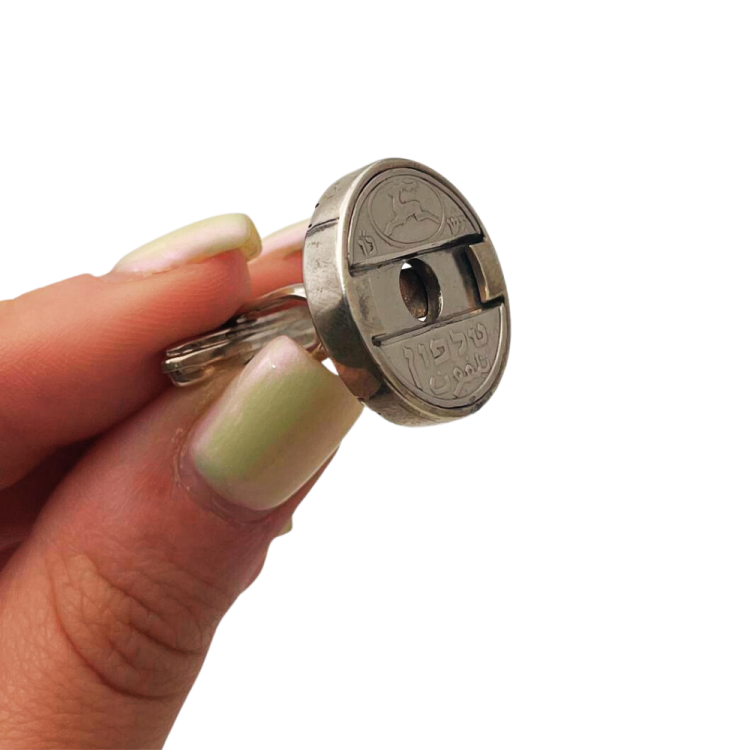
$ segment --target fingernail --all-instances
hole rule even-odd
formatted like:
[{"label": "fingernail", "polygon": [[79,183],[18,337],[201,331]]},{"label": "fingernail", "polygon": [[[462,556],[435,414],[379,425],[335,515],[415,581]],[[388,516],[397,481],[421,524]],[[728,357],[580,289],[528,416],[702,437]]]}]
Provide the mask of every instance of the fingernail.
[{"label": "fingernail", "polygon": [[280,505],[307,483],[333,453],[361,413],[362,407],[338,377],[329,371],[289,338],[281,336],[268,344],[245,368],[199,423],[188,449],[188,456],[195,470],[213,490],[226,500],[256,510],[266,510]]},{"label": "fingernail", "polygon": [[129,253],[116,264],[114,271],[129,273],[139,273],[148,274],[166,271],[187,264],[199,262],[232,250],[240,250],[248,261],[259,254],[261,250],[261,242],[258,232],[250,218],[243,214],[227,214],[203,220],[174,231],[155,240]]},{"label": "fingernail", "polygon": [[302,251],[304,244],[306,233],[310,222],[309,219],[291,225],[275,232],[262,239],[262,252],[263,256],[272,254],[283,257]]},{"label": "fingernail", "polygon": [[293,521],[291,516],[285,525],[284,525],[276,536],[276,538],[287,534],[292,531],[293,527]]}]

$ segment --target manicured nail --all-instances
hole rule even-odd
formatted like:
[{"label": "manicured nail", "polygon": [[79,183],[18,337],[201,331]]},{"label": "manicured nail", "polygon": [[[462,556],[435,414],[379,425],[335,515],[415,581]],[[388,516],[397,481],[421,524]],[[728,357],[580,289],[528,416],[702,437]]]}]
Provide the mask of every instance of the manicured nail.
[{"label": "manicured nail", "polygon": [[270,509],[283,503],[309,481],[331,456],[361,413],[362,407],[338,377],[329,371],[289,338],[281,336],[268,344],[245,368],[199,423],[187,452],[194,468],[207,484],[225,500],[257,510]]},{"label": "manicured nail", "polygon": [[272,254],[284,257],[302,251],[304,244],[305,236],[310,222],[309,219],[291,225],[275,232],[262,239],[262,255]]},{"label": "manicured nail", "polygon": [[276,538],[287,534],[292,531],[293,527],[293,521],[291,517],[290,517],[286,524],[282,528],[276,536]]},{"label": "manicured nail", "polygon": [[243,214],[225,214],[194,223],[163,236],[133,251],[120,260],[113,270],[120,272],[149,274],[166,271],[187,264],[199,262],[232,250],[240,250],[248,261],[261,252],[261,242],[258,232],[250,218]]}]

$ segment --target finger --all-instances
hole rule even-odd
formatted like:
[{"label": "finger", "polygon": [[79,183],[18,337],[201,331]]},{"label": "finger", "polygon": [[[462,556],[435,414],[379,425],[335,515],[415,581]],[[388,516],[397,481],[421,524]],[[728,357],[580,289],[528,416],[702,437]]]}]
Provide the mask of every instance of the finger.
[{"label": "finger", "polygon": [[[4,490],[0,490],[0,554],[4,554],[16,548],[30,536],[33,526],[47,499],[63,478],[85,452],[88,442],[74,444],[56,452],[46,459],[20,481]],[[3,564],[0,560],[0,571]]]},{"label": "finger", "polygon": [[261,249],[261,241],[253,222],[243,214],[226,214],[197,222],[181,228],[150,242],[126,255],[115,265],[114,272],[133,274],[149,274],[162,272],[220,255],[231,250],[239,250],[247,261],[258,255]]},{"label": "finger", "polygon": [[[77,443],[73,447],[56,452],[37,466],[20,481],[0,491],[0,554],[5,555],[28,537],[38,514],[50,493],[82,453],[86,444]],[[258,296],[281,286],[298,283],[302,280],[301,258],[308,221],[306,220],[276,232],[263,239],[261,256],[252,266],[252,274],[255,282],[253,296]],[[235,220],[234,225],[224,229],[223,234],[216,231],[216,220],[208,220],[177,231],[150,244],[146,249],[161,248],[170,257],[168,244],[180,237],[196,251],[211,246],[214,251],[218,251],[220,242],[225,247],[242,242],[242,231],[236,229],[236,217],[229,217]],[[154,252],[145,253],[142,249],[131,254],[130,260],[140,258],[139,263],[144,264],[150,255],[153,271]],[[214,231],[211,237],[206,237],[206,229],[213,223]],[[117,265],[121,270],[126,264],[127,258]],[[204,233],[191,231],[196,227]],[[235,234],[228,231],[234,228]]]},{"label": "finger", "polygon": [[2,649],[0,653],[0,705],[8,706],[0,728],[0,746],[10,736],[21,746],[90,747],[151,747],[161,745],[196,675],[218,622],[233,600],[259,573],[270,541],[283,530],[294,508],[362,410],[341,381],[290,340],[283,337],[271,343],[223,391],[217,382],[168,393],[116,429],[89,452],[52,496],[28,543],[16,553],[0,579]]},{"label": "finger", "polygon": [[[260,240],[253,240],[255,230],[247,216],[231,215],[192,225],[128,256],[106,277],[81,276],[28,294],[0,306],[0,468],[0,489],[14,482],[57,447],[91,437],[119,421],[157,395],[167,382],[160,373],[160,353],[168,345],[223,323],[245,303],[250,295],[246,259],[248,242],[259,252]],[[223,253],[221,257],[196,265],[211,253]],[[245,249],[226,252],[232,246]],[[179,259],[188,265],[175,267]]]},{"label": "finger", "polygon": [[310,220],[306,219],[276,231],[262,239],[262,249],[261,258],[272,255],[277,256],[288,256],[295,253],[302,253],[307,230],[310,224]]},{"label": "finger", "polygon": [[281,287],[300,283],[303,279],[302,264],[302,254],[306,232],[309,222],[303,221],[276,232],[264,238],[262,242],[262,251],[259,257],[250,264],[251,272],[253,279],[253,297],[262,296]]}]

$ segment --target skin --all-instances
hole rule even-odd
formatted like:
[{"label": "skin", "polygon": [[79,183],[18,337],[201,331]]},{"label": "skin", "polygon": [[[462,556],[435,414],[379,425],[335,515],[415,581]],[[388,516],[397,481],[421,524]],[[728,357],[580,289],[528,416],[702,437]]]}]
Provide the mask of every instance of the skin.
[{"label": "skin", "polygon": [[0,304],[0,562],[0,747],[46,748],[161,747],[197,675],[219,621],[237,597],[259,574],[271,541],[290,528],[292,514],[360,413],[360,406],[336,378],[287,338],[275,341],[245,371],[226,371],[210,382],[186,390],[169,388],[159,370],[161,351],[171,344],[218,326],[263,291],[300,281],[299,232],[262,254],[256,246],[247,265],[249,218],[202,221],[197,232],[180,230],[101,278],[81,276]]},{"label": "skin", "polygon": [[279,230],[269,235],[263,240],[262,249],[262,255],[271,255],[281,258],[287,258],[296,254],[301,254],[306,232],[310,223],[309,220],[303,220]]}]

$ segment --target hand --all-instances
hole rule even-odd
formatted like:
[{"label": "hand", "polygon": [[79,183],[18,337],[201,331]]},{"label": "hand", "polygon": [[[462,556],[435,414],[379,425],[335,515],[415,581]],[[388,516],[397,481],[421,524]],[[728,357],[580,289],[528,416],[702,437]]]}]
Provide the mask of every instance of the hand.
[{"label": "hand", "polygon": [[0,747],[153,747],[162,745],[200,668],[217,625],[234,600],[258,575],[271,541],[289,525],[291,515],[362,410],[340,380],[286,337],[274,340],[241,372],[228,372],[203,385],[182,390],[169,388],[160,370],[160,355],[167,346],[222,324],[254,296],[300,280],[302,231],[299,225],[269,238],[263,250],[252,222],[243,215],[228,215],[190,225],[131,253],[104,277],[79,276],[0,305]]}]

